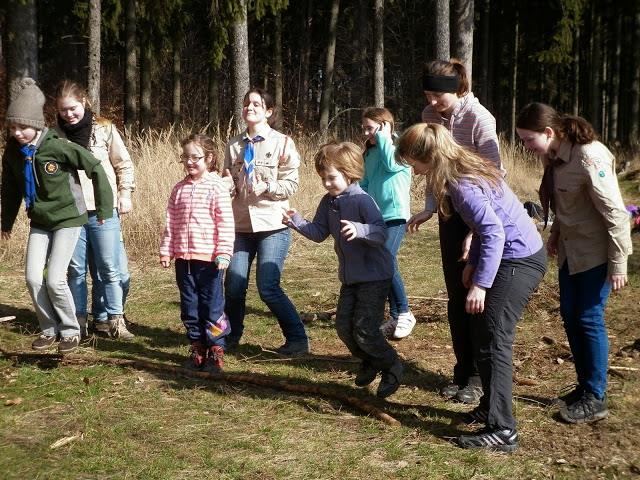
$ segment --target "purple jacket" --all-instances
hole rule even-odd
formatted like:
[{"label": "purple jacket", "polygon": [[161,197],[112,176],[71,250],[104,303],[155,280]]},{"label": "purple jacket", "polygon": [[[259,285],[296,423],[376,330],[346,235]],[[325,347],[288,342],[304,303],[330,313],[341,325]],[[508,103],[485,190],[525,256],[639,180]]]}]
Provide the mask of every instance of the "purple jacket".
[{"label": "purple jacket", "polygon": [[468,263],[476,267],[472,282],[482,287],[489,288],[493,285],[494,279],[502,259],[512,259],[528,257],[542,249],[543,243],[535,225],[520,201],[505,182],[501,180],[500,189],[492,189],[486,182],[479,185],[463,179],[459,184],[449,184],[448,189],[454,208],[474,233]]}]

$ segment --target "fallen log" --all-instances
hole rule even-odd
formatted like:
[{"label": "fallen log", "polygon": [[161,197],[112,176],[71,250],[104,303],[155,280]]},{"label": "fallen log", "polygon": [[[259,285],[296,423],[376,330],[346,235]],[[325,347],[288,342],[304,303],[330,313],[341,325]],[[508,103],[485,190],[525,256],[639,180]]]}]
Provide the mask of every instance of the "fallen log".
[{"label": "fallen log", "polygon": [[75,354],[63,355],[55,353],[13,352],[0,349],[3,357],[17,362],[21,360],[39,360],[56,361],[62,364],[69,365],[106,364],[165,373],[172,373],[191,378],[202,378],[211,380],[254,385],[290,392],[317,395],[339,401],[368,414],[391,426],[400,426],[400,422],[389,414],[359,398],[318,384],[295,384],[266,375],[251,373],[211,373],[203,371],[196,371],[170,364],[138,359],[129,359],[105,357],[91,357]]}]

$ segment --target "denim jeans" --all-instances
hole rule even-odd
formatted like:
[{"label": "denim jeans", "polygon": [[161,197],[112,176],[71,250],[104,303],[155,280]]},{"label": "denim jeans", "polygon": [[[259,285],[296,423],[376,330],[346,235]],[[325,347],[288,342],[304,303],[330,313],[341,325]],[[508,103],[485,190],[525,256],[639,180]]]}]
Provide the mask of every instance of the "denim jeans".
[{"label": "denim jeans", "polygon": [[566,261],[559,271],[560,303],[560,311],[573,357],[579,386],[585,391],[593,393],[597,398],[602,398],[606,392],[607,384],[608,354],[608,340],[604,317],[604,311],[611,289],[607,276],[607,264],[603,264],[581,273],[570,275]]},{"label": "denim jeans", "polygon": [[34,228],[30,229],[27,248],[25,276],[28,289],[33,302],[37,317],[43,334],[49,336],[55,336],[59,334],[61,338],[65,338],[80,334],[80,328],[76,318],[74,302],[67,280],[67,270],[82,227],[71,227],[50,231]]},{"label": "denim jeans", "polygon": [[385,246],[392,256],[394,261],[394,274],[392,278],[391,286],[388,298],[390,310],[390,316],[396,319],[400,313],[405,313],[409,311],[409,307],[404,285],[398,266],[397,255],[402,241],[405,235],[406,229],[406,221],[402,220],[393,220],[386,223],[386,227],[387,238]]},{"label": "denim jeans", "polygon": [[187,331],[187,336],[190,342],[200,341],[205,346],[215,345],[225,347],[225,337],[221,336],[209,343],[205,330],[208,322],[215,324],[224,313],[223,280],[223,271],[219,270],[214,262],[192,260],[176,259],[175,264],[176,281],[180,292],[180,299],[181,319]]},{"label": "denim jeans", "polygon": [[82,228],[68,271],[69,283],[76,307],[76,314],[86,316],[87,312],[87,276],[90,257],[95,263],[95,272],[100,278],[103,286],[106,311],[108,315],[123,315],[123,292],[120,282],[120,273],[117,267],[121,234],[120,223],[116,210],[114,210],[114,216],[105,220],[105,224],[99,225],[96,212],[89,212],[89,220]]},{"label": "denim jeans", "polygon": [[384,305],[390,286],[390,280],[367,282],[341,286],[336,315],[336,329],[339,337],[355,357],[379,371],[388,371],[397,359],[397,353],[387,341],[380,329],[384,314]]},{"label": "denim jeans", "polygon": [[[89,268],[93,282],[92,287],[92,314],[95,320],[99,322],[103,322],[107,321],[108,317],[105,301],[105,295],[104,284],[96,267],[95,256],[90,254],[88,257]],[[123,239],[120,232],[120,239],[116,247],[117,251],[115,255],[116,265],[120,278],[120,284],[122,291],[122,297],[123,313],[126,309],[126,300],[128,296],[130,285],[130,272],[128,268],[128,259]]]},{"label": "denim jeans", "polygon": [[276,317],[287,343],[303,341],[308,339],[302,322],[294,306],[280,286],[280,281],[285,259],[287,255],[291,240],[291,233],[289,228],[279,230],[253,233],[236,233],[233,256],[225,278],[225,309],[231,325],[230,341],[239,341],[244,329],[244,320],[246,308],[246,295],[252,262],[257,258],[256,277],[257,288],[261,299]]}]

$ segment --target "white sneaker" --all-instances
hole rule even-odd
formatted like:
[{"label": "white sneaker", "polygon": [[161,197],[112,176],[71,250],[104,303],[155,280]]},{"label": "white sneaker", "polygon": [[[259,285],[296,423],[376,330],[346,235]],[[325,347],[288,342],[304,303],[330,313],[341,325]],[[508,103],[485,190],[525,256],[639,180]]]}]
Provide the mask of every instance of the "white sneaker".
[{"label": "white sneaker", "polygon": [[393,335],[393,339],[402,339],[410,335],[417,321],[411,311],[407,311],[409,312],[399,314],[396,328]]}]

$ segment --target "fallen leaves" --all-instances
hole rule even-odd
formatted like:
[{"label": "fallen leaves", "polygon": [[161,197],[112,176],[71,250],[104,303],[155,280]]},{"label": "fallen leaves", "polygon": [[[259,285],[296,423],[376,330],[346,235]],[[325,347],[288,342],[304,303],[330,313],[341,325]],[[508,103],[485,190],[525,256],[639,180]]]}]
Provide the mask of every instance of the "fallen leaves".
[{"label": "fallen leaves", "polygon": [[21,404],[23,402],[23,398],[19,397],[18,397],[11,399],[7,399],[4,404],[6,406],[13,406]]},{"label": "fallen leaves", "polygon": [[76,432],[75,434],[68,436],[63,437],[59,439],[50,445],[49,448],[53,450],[61,447],[79,439],[83,439],[83,433],[81,432]]}]

